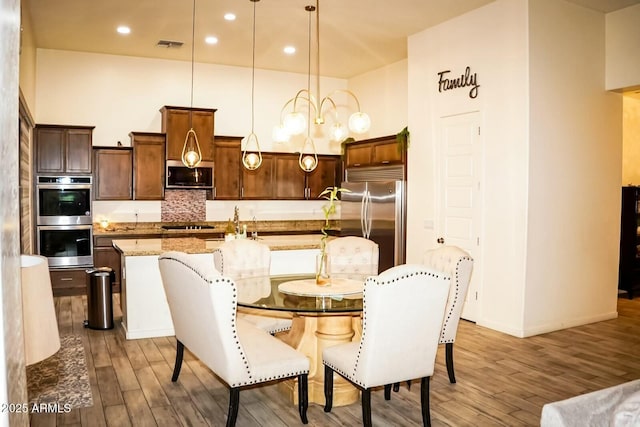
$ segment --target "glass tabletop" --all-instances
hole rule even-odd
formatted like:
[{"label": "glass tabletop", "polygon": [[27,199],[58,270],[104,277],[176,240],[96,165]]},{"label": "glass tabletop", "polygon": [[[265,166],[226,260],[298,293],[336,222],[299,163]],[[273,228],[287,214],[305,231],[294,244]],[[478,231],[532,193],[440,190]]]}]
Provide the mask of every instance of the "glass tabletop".
[{"label": "glass tabletop", "polygon": [[243,307],[280,311],[301,312],[332,313],[357,312],[362,311],[362,293],[349,292],[345,295],[331,293],[324,287],[319,287],[319,293],[328,293],[332,295],[320,295],[316,296],[306,295],[296,295],[289,293],[284,293],[279,290],[280,284],[296,280],[313,279],[314,275],[285,275],[281,276],[263,276],[248,278],[234,279],[238,289],[238,306]]}]

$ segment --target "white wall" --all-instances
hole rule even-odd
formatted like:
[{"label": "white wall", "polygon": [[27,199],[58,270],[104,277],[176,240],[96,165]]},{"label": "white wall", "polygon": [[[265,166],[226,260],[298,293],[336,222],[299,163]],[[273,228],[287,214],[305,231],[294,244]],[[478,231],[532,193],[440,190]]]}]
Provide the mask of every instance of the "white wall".
[{"label": "white wall", "polygon": [[[438,234],[436,218],[435,155],[440,117],[475,111],[480,111],[483,151],[481,255],[478,324],[518,336],[526,336],[616,316],[619,203],[619,184],[621,165],[620,97],[604,90],[604,15],[559,0],[498,0],[486,6],[415,35],[409,38],[409,122],[413,143],[409,158],[408,261],[419,261],[424,250],[434,246]],[[464,70],[467,65],[478,75],[479,94],[476,99],[469,98],[466,90],[438,93],[437,72],[444,70]]]},{"label": "white wall", "polygon": [[[36,96],[37,108],[34,114],[37,123],[94,125],[94,145],[113,146],[119,141],[130,146],[129,131],[161,132],[161,116],[159,110],[163,105],[190,106],[191,64],[187,62],[55,50],[37,49]],[[215,116],[215,131],[216,135],[245,136],[251,131],[251,68],[195,63],[193,107],[218,109]],[[300,148],[302,138],[289,145],[272,144],[272,127],[280,121],[280,112],[286,101],[307,85],[307,75],[269,71],[257,69],[255,85],[255,131],[263,150],[293,152]],[[321,90],[323,96],[333,90],[347,88],[346,79],[321,78]],[[318,138],[315,143],[320,153],[339,154],[339,146],[330,146],[324,138]]]},{"label": "white wall", "polygon": [[370,115],[372,123],[368,134],[378,136],[392,135],[398,133],[407,125],[408,113],[408,60],[403,60],[349,79],[348,88],[357,94],[363,111]]},{"label": "white wall", "polygon": [[[412,141],[409,157],[407,258],[409,262],[419,262],[425,249],[436,246],[437,230],[424,225],[435,220],[436,211],[435,164],[435,147],[440,117],[479,110],[481,116],[484,174],[481,178],[483,189],[481,236],[482,245],[481,266],[477,269],[482,272],[477,323],[516,335],[522,330],[526,228],[528,164],[528,140],[527,5],[525,1],[499,0],[484,7],[417,34],[409,38],[409,125]],[[478,73],[479,95],[472,100],[465,89],[438,93],[438,72],[445,70],[463,72],[467,65]]]},{"label": "white wall", "polygon": [[640,87],[640,57],[638,53],[640,49],[640,3],[611,13],[606,14],[606,89],[611,90],[634,87]]},{"label": "white wall", "polygon": [[530,147],[528,225],[525,307],[523,322],[523,335],[530,335],[617,316],[617,294],[622,136],[622,95],[605,91],[605,15],[559,0],[537,0],[529,2],[530,74]]}]

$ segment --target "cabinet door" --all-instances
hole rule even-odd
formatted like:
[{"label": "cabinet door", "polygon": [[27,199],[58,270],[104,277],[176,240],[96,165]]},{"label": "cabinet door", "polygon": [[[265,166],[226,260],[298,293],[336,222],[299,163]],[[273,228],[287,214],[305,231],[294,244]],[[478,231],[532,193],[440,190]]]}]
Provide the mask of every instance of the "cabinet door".
[{"label": "cabinet door", "polygon": [[362,144],[358,145],[348,145],[346,148],[346,167],[355,167],[368,165],[371,163],[372,151],[371,146],[367,144]]},{"label": "cabinet door", "polygon": [[50,278],[54,297],[63,296],[86,295],[87,283],[87,278],[86,269],[60,269],[58,270],[50,270]]},{"label": "cabinet door", "polygon": [[196,133],[204,161],[214,161],[213,135],[214,131],[214,114],[215,110],[204,110],[173,107],[165,107],[161,108],[162,118],[162,132],[166,133],[166,142],[167,146],[166,159],[173,160],[181,160],[182,151],[187,133],[191,125]]},{"label": "cabinet door", "polygon": [[36,169],[37,173],[63,173],[65,170],[64,158],[65,160],[65,133],[63,128],[40,128],[36,127],[35,135],[36,153]]},{"label": "cabinet door", "polygon": [[305,199],[305,172],[299,167],[298,160],[299,156],[294,154],[278,154],[275,160],[275,166],[274,193],[273,197],[276,199]]},{"label": "cabinet door", "polygon": [[241,155],[240,145],[242,137],[232,137],[216,136],[214,145],[215,151],[214,156],[216,160],[214,168],[214,199],[240,199],[240,181]]},{"label": "cabinet door", "polygon": [[68,129],[66,132],[66,172],[71,173],[91,173],[92,135],[92,129]]},{"label": "cabinet door", "polygon": [[94,150],[94,192],[96,200],[130,200],[132,197],[132,150],[128,148],[124,149],[117,149],[101,148]]},{"label": "cabinet door", "polygon": [[317,199],[322,191],[329,187],[340,185],[338,178],[339,174],[339,157],[326,157],[319,157],[318,166],[314,171],[307,173],[307,198],[312,199]]},{"label": "cabinet door", "polygon": [[[192,110],[192,124],[198,138],[199,143],[204,161],[214,161],[214,113],[211,111],[204,111]],[[184,136],[182,141],[184,144]]]},{"label": "cabinet door", "polygon": [[241,174],[242,178],[241,197],[244,199],[273,199],[273,172],[274,156],[271,154],[263,153],[263,164],[256,170],[251,171],[241,167]]},{"label": "cabinet door", "polygon": [[165,164],[165,138],[164,134],[141,133],[131,133],[133,149],[133,184],[134,200],[161,200],[164,196]]},{"label": "cabinet door", "polygon": [[393,140],[386,142],[382,142],[374,144],[372,148],[372,163],[376,165],[382,165],[394,163],[402,163],[403,159],[403,153],[399,149],[397,142],[393,138]]},{"label": "cabinet door", "polygon": [[113,269],[115,274],[115,280],[112,288],[114,292],[120,292],[121,274],[121,266],[120,253],[111,246],[103,246],[105,247],[94,246],[93,251],[94,266],[97,268],[100,267],[109,267]]}]

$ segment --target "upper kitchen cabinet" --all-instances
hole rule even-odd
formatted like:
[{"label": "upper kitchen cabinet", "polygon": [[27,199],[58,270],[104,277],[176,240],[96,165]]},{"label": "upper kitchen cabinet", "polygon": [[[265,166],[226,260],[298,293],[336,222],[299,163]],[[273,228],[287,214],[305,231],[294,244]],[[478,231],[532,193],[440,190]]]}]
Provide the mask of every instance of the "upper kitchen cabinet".
[{"label": "upper kitchen cabinet", "polygon": [[399,146],[395,135],[388,136],[355,142],[347,144],[345,148],[345,168],[353,167],[382,166],[392,164],[401,164],[406,163],[406,150]]},{"label": "upper kitchen cabinet", "polygon": [[273,189],[274,193],[272,197],[279,200],[286,199],[304,199],[306,196],[305,173],[298,165],[299,154],[279,154],[276,157],[274,166],[275,170],[274,187]]},{"label": "upper kitchen cabinet", "polygon": [[266,153],[262,152],[263,161],[260,167],[255,170],[248,170],[240,165],[242,183],[241,188],[241,199],[273,199],[274,171],[275,155],[272,153]]},{"label": "upper kitchen cabinet", "polygon": [[192,127],[196,133],[204,161],[214,161],[214,119],[215,109],[192,108],[165,106],[160,109],[162,117],[162,132],[166,134],[166,160],[181,160],[182,155],[182,151],[187,133]]},{"label": "upper kitchen cabinet", "polygon": [[241,185],[240,181],[241,177],[241,143],[242,137],[215,136],[214,141],[214,156],[215,160],[214,169],[214,199],[236,200],[240,198]]},{"label": "upper kitchen cabinet", "polygon": [[129,147],[94,147],[93,154],[94,152],[94,192],[96,200],[130,200],[132,197],[132,149]]},{"label": "upper kitchen cabinet", "polygon": [[299,154],[278,153],[275,159],[274,168],[274,193],[272,197],[279,200],[286,199],[316,199],[325,188],[334,186],[338,184],[339,168],[340,161],[338,156],[326,155],[318,155],[318,165],[312,172],[304,172],[299,165]]},{"label": "upper kitchen cabinet", "polygon": [[133,196],[134,200],[160,200],[164,198],[165,170],[165,134],[161,133],[135,132],[131,132],[130,136],[133,149]]},{"label": "upper kitchen cabinet", "polygon": [[50,125],[36,125],[35,130],[36,173],[41,174],[55,173],[60,174],[87,174],[92,172],[92,134],[94,127],[80,126]]},{"label": "upper kitchen cabinet", "polygon": [[318,165],[315,170],[306,173],[306,182],[305,197],[308,199],[317,199],[322,191],[323,191],[328,187],[339,186],[341,174],[340,167],[340,159],[338,156],[318,155]]}]

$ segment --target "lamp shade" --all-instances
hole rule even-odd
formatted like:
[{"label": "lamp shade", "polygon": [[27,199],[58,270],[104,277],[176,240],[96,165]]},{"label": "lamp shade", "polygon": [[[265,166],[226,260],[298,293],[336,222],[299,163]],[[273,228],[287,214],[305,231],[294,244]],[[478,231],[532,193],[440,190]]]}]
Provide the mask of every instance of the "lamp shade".
[{"label": "lamp shade", "polygon": [[26,365],[30,365],[43,360],[55,354],[60,348],[60,342],[47,258],[37,255],[21,255],[21,281],[23,324]]},{"label": "lamp shade", "polygon": [[369,130],[371,123],[369,116],[365,113],[361,112],[356,112],[351,115],[349,119],[349,127],[351,131],[357,134],[365,133]]}]

